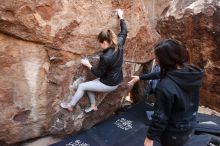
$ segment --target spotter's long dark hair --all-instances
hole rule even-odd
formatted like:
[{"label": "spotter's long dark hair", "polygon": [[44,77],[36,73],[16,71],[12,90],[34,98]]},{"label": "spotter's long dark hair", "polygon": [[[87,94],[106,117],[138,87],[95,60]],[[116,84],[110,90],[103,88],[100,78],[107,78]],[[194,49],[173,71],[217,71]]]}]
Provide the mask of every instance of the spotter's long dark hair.
[{"label": "spotter's long dark hair", "polygon": [[155,45],[155,55],[157,60],[158,60],[161,70],[161,77],[162,79],[165,75],[167,71],[173,70],[177,69],[177,66],[182,66],[186,64],[186,63],[190,63],[190,57],[189,52],[185,46],[180,42],[176,40],[172,39],[166,39],[161,41]]}]

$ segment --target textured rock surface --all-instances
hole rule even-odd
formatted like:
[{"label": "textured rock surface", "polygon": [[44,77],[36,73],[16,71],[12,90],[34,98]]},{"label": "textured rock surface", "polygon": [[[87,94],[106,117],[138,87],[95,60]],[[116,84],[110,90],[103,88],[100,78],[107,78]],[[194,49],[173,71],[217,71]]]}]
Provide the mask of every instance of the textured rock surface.
[{"label": "textured rock surface", "polygon": [[1,66],[0,77],[0,117],[1,117],[0,122],[1,129],[0,130],[0,140],[12,143],[32,137],[40,136],[39,135],[43,130],[44,132],[48,122],[47,115],[47,88],[48,84],[45,79],[45,72],[42,68],[43,64],[47,59],[47,54],[45,50],[42,45],[35,44],[30,42],[26,42],[19,40],[0,34],[0,62]]},{"label": "textured rock surface", "polygon": [[148,15],[149,21],[150,22],[152,27],[154,28],[156,25],[158,20],[161,16],[161,15],[167,8],[170,4],[172,0],[142,0],[143,4],[144,4],[147,15]]},{"label": "textured rock surface", "polygon": [[130,89],[123,83],[114,93],[108,94],[98,94],[97,99],[99,106],[99,111],[92,113],[86,114],[82,111],[88,104],[88,98],[83,98],[77,106],[74,114],[60,109],[59,104],[62,100],[67,100],[74,91],[69,91],[69,85],[78,83],[82,80],[89,80],[94,78],[88,70],[80,64],[80,58],[87,56],[95,64],[97,60],[96,54],[101,51],[96,40],[97,34],[102,30],[110,28],[119,33],[118,19],[115,15],[115,9],[120,7],[125,10],[125,16],[128,26],[129,32],[126,44],[124,72],[125,78],[136,72],[140,65],[130,62],[145,62],[152,59],[152,47],[155,41],[155,36],[153,31],[150,26],[142,1],[112,0],[45,0],[38,1],[25,0],[0,0],[0,33],[0,52],[0,64],[1,68],[0,75],[0,116],[0,145],[11,144],[33,138],[50,134],[59,134],[63,135],[76,132],[89,127],[107,118],[114,113],[115,110],[120,107],[123,97],[126,96]]},{"label": "textured rock surface", "polygon": [[163,38],[175,38],[184,42],[189,49],[192,55],[192,62],[200,66],[201,67],[205,68],[205,79],[204,77],[201,93],[201,104],[208,106],[215,109],[220,110],[220,59],[220,52],[219,54],[220,46],[220,0],[211,0],[207,1],[203,0],[188,0],[184,1],[180,0],[174,0],[169,9],[164,13],[163,18],[159,22],[157,26],[157,30],[159,31]]},{"label": "textured rock surface", "polygon": [[[13,35],[26,40],[42,43],[47,43],[52,44],[53,47],[64,50],[72,52],[76,54],[83,54],[86,48],[88,54],[93,53],[98,51],[97,43],[94,40],[96,36],[101,30],[105,30],[106,28],[110,28],[116,31],[118,29],[118,25],[117,19],[110,19],[112,18],[116,18],[115,13],[115,9],[119,7],[123,8],[129,11],[125,14],[125,18],[129,21],[130,31],[129,35],[131,39],[132,38],[145,29],[149,27],[146,20],[145,11],[141,1],[136,2],[132,1],[128,2],[123,0],[110,1],[106,0],[92,0],[88,1],[82,0],[75,1],[61,0],[46,0],[40,1],[20,0],[15,2],[12,0],[1,0],[0,13],[0,23],[1,25],[0,30],[5,33]],[[148,40],[152,40],[151,36],[147,36]],[[148,35],[149,33],[145,34]]]}]

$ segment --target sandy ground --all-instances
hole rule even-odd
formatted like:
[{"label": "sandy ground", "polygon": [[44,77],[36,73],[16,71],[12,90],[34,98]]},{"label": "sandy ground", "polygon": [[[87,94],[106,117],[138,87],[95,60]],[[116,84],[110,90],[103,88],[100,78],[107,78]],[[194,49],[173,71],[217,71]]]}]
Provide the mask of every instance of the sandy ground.
[{"label": "sandy ground", "polygon": [[220,117],[220,112],[218,112],[207,107],[201,106],[199,108],[199,113],[202,113],[210,115],[215,115]]},{"label": "sandy ground", "polygon": [[21,146],[47,146],[51,144],[53,144],[59,141],[61,141],[61,139],[59,139],[51,137],[43,137],[45,138],[41,138],[35,141],[26,143]]}]

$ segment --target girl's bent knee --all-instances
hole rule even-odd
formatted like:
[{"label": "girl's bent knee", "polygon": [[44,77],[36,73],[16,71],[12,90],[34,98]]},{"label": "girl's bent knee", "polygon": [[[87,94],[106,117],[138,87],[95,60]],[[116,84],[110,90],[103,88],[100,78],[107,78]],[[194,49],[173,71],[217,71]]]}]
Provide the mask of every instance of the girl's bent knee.
[{"label": "girl's bent knee", "polygon": [[81,83],[78,85],[78,89],[84,89],[85,87],[85,83]]}]

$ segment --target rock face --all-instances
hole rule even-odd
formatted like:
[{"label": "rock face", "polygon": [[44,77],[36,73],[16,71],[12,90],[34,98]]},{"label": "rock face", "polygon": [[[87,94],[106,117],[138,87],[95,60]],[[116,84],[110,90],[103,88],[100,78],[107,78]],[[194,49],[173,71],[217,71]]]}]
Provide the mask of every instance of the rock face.
[{"label": "rock face", "polygon": [[1,81],[0,90],[0,117],[1,115],[0,124],[1,127],[0,132],[0,140],[12,143],[25,139],[30,138],[30,134],[33,137],[39,136],[40,132],[46,127],[47,123],[47,111],[46,109],[48,105],[47,100],[47,91],[46,91],[48,84],[46,80],[45,81],[46,74],[42,67],[44,63],[47,59],[47,53],[42,45],[35,44],[30,42],[26,42],[9,37],[2,34],[0,36],[0,49],[1,53],[0,60],[1,67],[0,76],[0,83]]},{"label": "rock face", "polygon": [[[76,132],[83,129],[88,128],[112,115],[115,110],[119,108],[124,97],[130,90],[126,85],[127,78],[137,70],[139,66],[133,62],[143,63],[149,61],[153,57],[151,52],[156,39],[153,31],[150,26],[142,1],[112,0],[78,0],[74,1],[66,0],[43,0],[39,1],[27,0],[0,0],[0,52],[0,64],[1,68],[0,75],[0,116],[0,145],[12,144],[36,137],[59,134],[63,135]],[[128,26],[129,32],[125,47],[125,59],[124,72],[125,80],[115,92],[97,95],[98,111],[90,114],[86,114],[82,111],[88,104],[88,98],[83,98],[77,106],[73,114],[59,108],[59,102],[69,99],[76,89],[70,90],[68,86],[73,85],[77,86],[81,82],[93,79],[95,78],[88,70],[80,64],[80,59],[87,56],[94,65],[98,60],[97,53],[101,51],[96,38],[97,34],[102,30],[111,29],[118,33],[119,31],[119,23],[115,14],[115,8],[122,8],[125,12],[125,17]]]},{"label": "rock face", "polygon": [[157,29],[163,38],[174,38],[179,40],[185,43],[188,48],[190,49],[192,62],[196,64],[205,69],[205,76],[203,82],[201,93],[201,104],[208,106],[215,109],[220,110],[220,52],[219,54],[220,46],[220,0],[211,0],[207,1],[203,0],[188,0],[184,1],[180,0],[174,0],[171,5],[167,10],[157,25]]},{"label": "rock face", "polygon": [[146,12],[148,16],[149,20],[150,23],[153,28],[156,26],[158,20],[161,16],[161,15],[167,8],[170,4],[172,0],[159,0],[161,1],[153,0],[142,0],[142,1],[144,4]]}]

